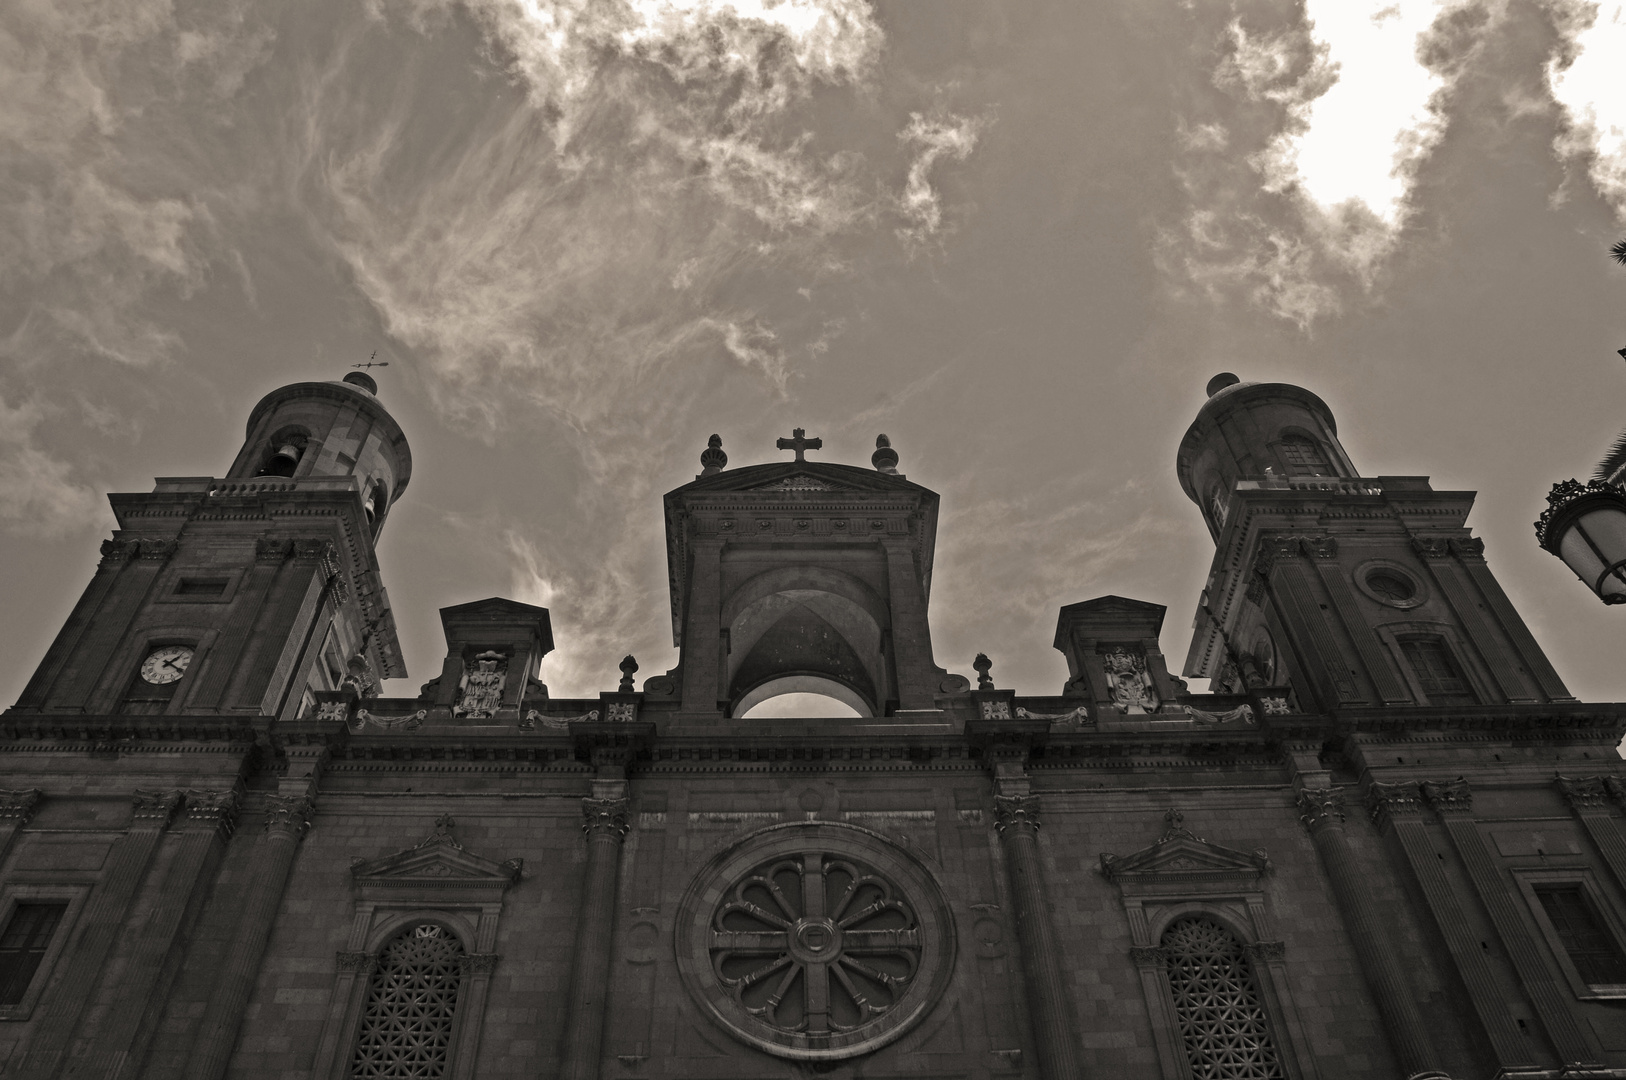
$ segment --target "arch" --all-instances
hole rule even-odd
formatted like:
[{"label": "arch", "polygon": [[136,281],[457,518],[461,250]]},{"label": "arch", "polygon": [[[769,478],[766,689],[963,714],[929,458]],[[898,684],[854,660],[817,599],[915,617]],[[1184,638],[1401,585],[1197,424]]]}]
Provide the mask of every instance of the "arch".
[{"label": "arch", "polygon": [[1250,944],[1258,940],[1258,935],[1249,921],[1239,917],[1239,913],[1222,903],[1199,900],[1192,900],[1159,909],[1148,921],[1149,937],[1154,941],[1161,941],[1168,928],[1179,920],[1193,918],[1205,918],[1217,923],[1245,944]]},{"label": "arch", "polygon": [[834,699],[854,710],[861,717],[869,717],[874,715],[871,705],[845,684],[819,675],[805,674],[793,674],[776,677],[761,683],[747,691],[734,705],[734,716],[743,717],[752,709],[766,701],[789,694],[812,694]]},{"label": "arch", "polygon": [[401,910],[381,919],[369,932],[365,951],[376,954],[406,927],[424,923],[437,923],[455,935],[466,952],[477,952],[475,928],[467,925],[467,921],[443,909],[425,909]]},{"label": "arch", "polygon": [[261,460],[256,475],[292,478],[306,457],[311,437],[311,431],[302,425],[285,425],[272,434],[262,451]]},{"label": "arch", "polygon": [[1288,476],[1337,476],[1339,471],[1335,456],[1322,438],[1298,426],[1290,426],[1280,431],[1275,447]]},{"label": "arch", "polygon": [[376,954],[350,1057],[350,1076],[434,1078],[445,1077],[450,1067],[468,952],[461,937],[442,917],[410,921],[385,941]]},{"label": "arch", "polygon": [[764,701],[784,693],[811,692],[832,696],[866,717],[878,714],[888,684],[882,650],[889,619],[886,605],[872,588],[851,574],[826,567],[795,566],[772,569],[753,576],[729,594],[721,612],[729,640],[724,683],[735,716]]},{"label": "arch", "polygon": [[1205,913],[1188,912],[1168,922],[1156,938],[1165,959],[1167,983],[1183,1047],[1193,1075],[1221,1080],[1287,1080],[1266,1000],[1243,939],[1225,922]]}]

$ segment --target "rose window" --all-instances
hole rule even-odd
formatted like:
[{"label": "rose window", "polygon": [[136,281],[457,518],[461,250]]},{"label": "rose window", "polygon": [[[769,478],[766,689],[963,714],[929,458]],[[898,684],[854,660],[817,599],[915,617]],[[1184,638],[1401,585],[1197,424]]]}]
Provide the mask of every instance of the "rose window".
[{"label": "rose window", "polygon": [[912,858],[880,836],[855,827],[821,822],[772,827],[723,853],[688,892],[679,923],[679,964],[691,989],[730,1032],[763,1049],[801,1059],[838,1058],[863,1053],[897,1037],[935,1003],[952,967],[953,937],[947,909],[932,877]]}]

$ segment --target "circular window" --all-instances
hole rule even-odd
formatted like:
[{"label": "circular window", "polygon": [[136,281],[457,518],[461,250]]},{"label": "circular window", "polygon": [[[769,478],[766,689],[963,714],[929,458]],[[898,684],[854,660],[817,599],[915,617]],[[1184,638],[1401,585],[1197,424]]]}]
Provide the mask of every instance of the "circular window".
[{"label": "circular window", "polygon": [[1397,566],[1383,563],[1377,563],[1357,572],[1355,580],[1367,596],[1387,606],[1405,609],[1416,607],[1423,602],[1423,590],[1412,575]]},{"label": "circular window", "polygon": [[864,1054],[900,1036],[923,1016],[940,997],[952,973],[954,946],[952,919],[937,884],[918,861],[881,836],[853,826],[824,822],[777,825],[745,839],[714,858],[690,887],[680,907],[676,932],[677,961],[686,987],[713,1019],[740,1040],[779,1056],[801,1060],[833,1060]]}]

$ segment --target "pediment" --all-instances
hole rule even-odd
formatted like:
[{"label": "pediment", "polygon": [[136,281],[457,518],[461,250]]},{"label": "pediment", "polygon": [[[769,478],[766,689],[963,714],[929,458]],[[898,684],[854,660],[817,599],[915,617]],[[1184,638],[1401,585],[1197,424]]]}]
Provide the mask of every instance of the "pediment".
[{"label": "pediment", "polygon": [[357,885],[369,890],[390,890],[434,888],[505,890],[519,881],[523,867],[522,860],[495,861],[466,850],[451,834],[452,818],[444,816],[436,821],[436,831],[418,845],[373,859],[358,859],[352,862],[351,875]]},{"label": "pediment", "polygon": [[1247,852],[1212,843],[1196,836],[1180,825],[1180,817],[1176,811],[1171,816],[1171,827],[1151,846],[1126,856],[1104,853],[1100,856],[1102,874],[1122,884],[1139,884],[1149,886],[1165,883],[1187,886],[1203,883],[1219,886],[1252,884],[1272,866],[1263,849]]}]

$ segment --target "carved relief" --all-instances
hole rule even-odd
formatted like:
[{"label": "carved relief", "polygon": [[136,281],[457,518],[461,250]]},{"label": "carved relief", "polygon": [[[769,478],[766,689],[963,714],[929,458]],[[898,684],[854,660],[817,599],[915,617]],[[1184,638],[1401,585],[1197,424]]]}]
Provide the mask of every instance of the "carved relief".
[{"label": "carved relief", "polygon": [[630,723],[636,720],[637,706],[635,702],[609,702],[606,706],[606,721],[611,722],[623,722]]},{"label": "carved relief", "polygon": [[1412,543],[1414,550],[1420,556],[1427,559],[1442,559],[1450,557],[1450,541],[1444,537],[1412,537]]},{"label": "carved relief", "polygon": [[1036,832],[1041,826],[1039,814],[1039,797],[1035,795],[1016,795],[1012,796],[995,796],[995,828],[1001,834],[1013,827],[1029,829]]},{"label": "carved relief", "polygon": [[1421,793],[1416,781],[1386,783],[1374,781],[1367,788],[1367,806],[1375,824],[1381,829],[1395,819],[1417,817],[1421,815],[1423,806]]},{"label": "carved relief", "polygon": [[1301,821],[1313,834],[1331,824],[1341,823],[1344,819],[1341,788],[1305,789],[1298,792],[1297,803],[1301,811]]},{"label": "carved relief", "polygon": [[42,796],[40,789],[0,789],[0,823],[10,823],[19,827],[26,824],[32,817],[36,807]]},{"label": "carved relief", "polygon": [[182,799],[182,793],[174,790],[162,792],[138,789],[133,792],[133,816],[132,827],[140,826],[162,828],[168,825]]},{"label": "carved relief", "polygon": [[234,788],[226,791],[210,791],[188,790],[183,793],[184,811],[188,824],[196,829],[217,831],[223,838],[229,837],[234,830],[240,799],[240,792]]},{"label": "carved relief", "polygon": [[982,719],[1011,719],[1011,709],[1010,702],[1005,700],[997,700],[995,701],[981,701],[980,706],[980,714]]},{"label": "carved relief", "polygon": [[1605,808],[1612,792],[1606,787],[1606,780],[1613,779],[1598,776],[1575,778],[1567,777],[1560,774],[1555,776],[1555,782],[1566,801],[1575,811]]},{"label": "carved relief", "polygon": [[1144,655],[1119,645],[1102,654],[1102,660],[1108,680],[1112,704],[1119,712],[1129,714],[1144,714],[1156,711],[1160,700],[1154,688]]},{"label": "carved relief", "polygon": [[307,796],[286,796],[272,795],[267,798],[265,829],[268,834],[290,835],[296,841],[302,839],[309,829],[314,806],[312,799]]},{"label": "carved relief", "polygon": [[626,799],[597,799],[588,797],[581,800],[584,817],[583,830],[590,838],[596,834],[613,833],[617,839],[623,838],[629,830],[627,811],[628,803]]},{"label": "carved relief", "polygon": [[494,651],[487,651],[475,657],[472,666],[467,665],[460,689],[460,698],[453,710],[453,715],[469,719],[484,719],[493,717],[500,706],[508,667],[508,657]]},{"label": "carved relief", "polygon": [[1430,806],[1440,813],[1472,813],[1472,793],[1466,780],[1460,777],[1449,781],[1425,781],[1420,784],[1420,790]]}]

